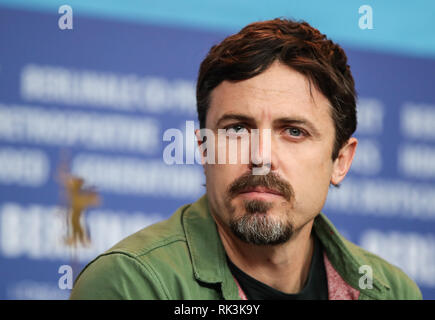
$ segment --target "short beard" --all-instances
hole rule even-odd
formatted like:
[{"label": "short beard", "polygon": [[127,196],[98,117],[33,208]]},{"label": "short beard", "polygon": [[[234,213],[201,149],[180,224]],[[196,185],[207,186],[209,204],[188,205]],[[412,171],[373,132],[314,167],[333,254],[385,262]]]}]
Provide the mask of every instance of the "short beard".
[{"label": "short beard", "polygon": [[244,205],[246,212],[242,217],[234,219],[234,217],[230,222],[230,227],[233,232],[238,238],[247,243],[257,245],[277,245],[287,242],[292,237],[294,229],[291,223],[284,224],[267,215],[267,211],[273,207],[273,204],[268,202],[257,200],[253,200],[251,201],[244,201]]}]

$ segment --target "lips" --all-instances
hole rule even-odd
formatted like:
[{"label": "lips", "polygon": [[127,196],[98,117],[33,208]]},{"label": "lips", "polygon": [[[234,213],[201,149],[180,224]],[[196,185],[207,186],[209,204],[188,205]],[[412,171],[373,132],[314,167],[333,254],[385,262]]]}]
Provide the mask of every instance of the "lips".
[{"label": "lips", "polygon": [[276,190],[260,186],[256,187],[253,187],[247,188],[240,192],[240,194],[247,193],[251,193],[253,192],[260,193],[272,194],[280,196],[284,195],[280,192]]}]

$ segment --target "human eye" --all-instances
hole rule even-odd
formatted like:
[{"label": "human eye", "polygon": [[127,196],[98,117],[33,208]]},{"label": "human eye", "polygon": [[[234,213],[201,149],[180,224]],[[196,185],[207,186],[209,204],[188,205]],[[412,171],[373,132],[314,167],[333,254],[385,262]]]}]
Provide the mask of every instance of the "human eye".
[{"label": "human eye", "polygon": [[244,135],[250,132],[248,130],[244,125],[240,124],[234,124],[226,127],[225,128],[227,136],[231,137],[235,137]]},{"label": "human eye", "polygon": [[289,128],[285,128],[285,133],[289,136],[293,138],[301,139],[309,134],[304,130],[297,127],[287,127]]}]

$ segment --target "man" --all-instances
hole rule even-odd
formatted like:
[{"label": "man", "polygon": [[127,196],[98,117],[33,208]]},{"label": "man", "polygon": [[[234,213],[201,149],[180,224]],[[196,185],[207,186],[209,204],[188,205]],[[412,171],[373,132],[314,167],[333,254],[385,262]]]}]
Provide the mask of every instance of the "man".
[{"label": "man", "polygon": [[[338,186],[349,170],[358,142],[352,135],[356,128],[356,96],[353,79],[343,50],[310,25],[283,19],[252,23],[212,48],[200,67],[197,86],[197,104],[200,127],[215,134],[204,139],[203,131],[196,132],[204,164],[207,194],[193,204],[182,207],[169,219],[146,228],[124,240],[91,262],[77,278],[71,299],[349,299],[421,299],[421,294],[418,288],[402,271],[376,256],[345,240],[321,211],[331,185]],[[250,151],[249,162],[229,163],[226,152],[223,161],[215,161],[223,151],[229,151],[229,141],[236,141],[238,159]],[[251,136],[260,131],[258,144],[242,145],[241,138]],[[227,144],[221,145],[222,135]]]}]

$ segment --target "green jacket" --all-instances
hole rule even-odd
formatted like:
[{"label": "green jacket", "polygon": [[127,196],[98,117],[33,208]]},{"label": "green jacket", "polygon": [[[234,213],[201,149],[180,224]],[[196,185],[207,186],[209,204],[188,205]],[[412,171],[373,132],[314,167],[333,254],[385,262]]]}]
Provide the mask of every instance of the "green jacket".
[{"label": "green jacket", "polygon": [[[70,299],[240,299],[239,289],[226,262],[225,252],[218,234],[215,223],[209,212],[207,197],[203,196],[195,203],[181,207],[169,219],[147,227],[123,240],[113,247],[90,262],[78,275]],[[379,257],[364,250],[344,239],[327,218],[319,213],[314,222],[314,230],[324,246],[324,259],[327,272],[329,299],[421,299],[422,295],[417,285],[400,270]],[[359,271],[362,265],[370,266],[373,272],[372,285],[361,290],[359,283],[362,276]]]}]

